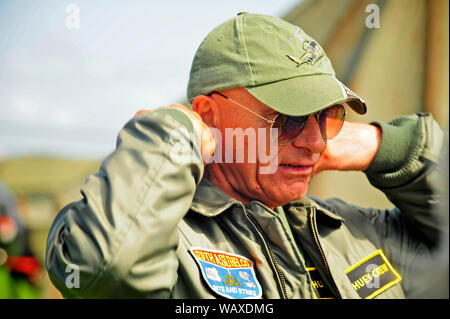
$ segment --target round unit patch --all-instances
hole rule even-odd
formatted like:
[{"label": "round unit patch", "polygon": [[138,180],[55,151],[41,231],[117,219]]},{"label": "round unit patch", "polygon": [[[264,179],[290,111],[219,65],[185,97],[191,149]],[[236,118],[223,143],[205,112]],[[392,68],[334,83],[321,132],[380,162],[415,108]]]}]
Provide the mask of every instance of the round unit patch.
[{"label": "round unit patch", "polygon": [[191,247],[190,250],[200,269],[205,280],[211,289],[221,296],[232,299],[252,299],[261,298],[262,294],[262,290],[260,285],[256,278],[253,267],[253,263],[248,259],[242,256],[226,252],[207,249],[195,247]]}]

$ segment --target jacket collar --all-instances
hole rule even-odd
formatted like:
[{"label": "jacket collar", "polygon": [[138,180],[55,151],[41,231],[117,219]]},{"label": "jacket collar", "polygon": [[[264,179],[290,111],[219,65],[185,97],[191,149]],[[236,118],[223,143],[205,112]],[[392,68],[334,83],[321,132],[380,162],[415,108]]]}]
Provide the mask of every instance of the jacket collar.
[{"label": "jacket collar", "polygon": [[[197,188],[190,209],[204,216],[211,217],[218,215],[232,206],[235,205],[243,206],[243,204],[226,193],[219,187],[205,178],[203,178]],[[307,195],[303,198],[289,203],[284,206],[285,209],[293,208],[302,209],[313,206],[317,212],[332,219],[344,222],[344,218],[333,213],[331,211]]]},{"label": "jacket collar", "polygon": [[318,200],[312,199],[314,198],[310,196],[306,196],[302,198],[302,199],[291,202],[287,204],[284,208],[288,208],[286,209],[293,208],[302,209],[310,207],[314,207],[318,213],[319,213],[324,216],[328,217],[334,220],[344,222],[345,220],[344,218],[330,211],[328,207],[325,206],[325,204]]},{"label": "jacket collar", "polygon": [[242,205],[242,203],[227,194],[215,184],[205,178],[203,178],[198,186],[194,195],[193,201],[191,205],[191,209],[196,212],[200,214],[208,217],[212,217],[218,215],[230,207],[235,204]]}]

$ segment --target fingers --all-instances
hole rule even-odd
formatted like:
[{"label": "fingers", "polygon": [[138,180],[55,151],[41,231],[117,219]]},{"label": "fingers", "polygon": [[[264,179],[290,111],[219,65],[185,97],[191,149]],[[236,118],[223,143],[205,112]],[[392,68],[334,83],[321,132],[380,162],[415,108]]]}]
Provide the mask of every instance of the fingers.
[{"label": "fingers", "polygon": [[[172,104],[169,106],[160,107],[159,109],[177,109],[181,111],[190,118],[195,128],[195,131],[200,133],[200,139],[202,158],[205,164],[209,162],[209,158],[210,159],[214,153],[216,145],[214,137],[209,128],[203,121],[199,114],[189,109],[185,106],[181,104]],[[145,113],[149,113],[155,110],[147,110],[143,109],[138,111],[135,115],[135,117],[141,114]]]},{"label": "fingers", "polygon": [[154,110],[146,110],[142,109],[144,110],[140,110],[137,112],[136,113],[134,116],[135,117],[141,114],[149,112],[151,112]]}]

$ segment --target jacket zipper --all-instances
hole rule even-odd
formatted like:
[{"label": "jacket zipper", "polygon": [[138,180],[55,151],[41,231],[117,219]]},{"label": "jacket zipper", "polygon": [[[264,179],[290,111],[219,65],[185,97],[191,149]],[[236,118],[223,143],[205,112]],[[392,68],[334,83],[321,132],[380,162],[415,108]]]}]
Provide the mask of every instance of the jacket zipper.
[{"label": "jacket zipper", "polygon": [[263,240],[266,246],[270,256],[270,258],[275,269],[276,270],[277,278],[282,289],[283,297],[285,299],[287,299],[287,291],[285,279],[284,275],[282,272],[276,259],[273,251],[270,246],[268,241],[265,236],[261,226],[260,225],[257,221],[250,213],[246,212],[245,213],[246,215],[255,227],[259,233]]},{"label": "jacket zipper", "polygon": [[338,291],[337,287],[334,283],[328,263],[326,259],[322,248],[319,242],[318,236],[316,230],[314,226],[314,215],[315,209],[316,208],[312,207],[312,211],[309,212],[309,217],[311,230],[317,247],[322,259],[324,267],[330,278],[332,282],[333,288],[335,292],[337,297],[342,300],[342,298],[339,291]]}]

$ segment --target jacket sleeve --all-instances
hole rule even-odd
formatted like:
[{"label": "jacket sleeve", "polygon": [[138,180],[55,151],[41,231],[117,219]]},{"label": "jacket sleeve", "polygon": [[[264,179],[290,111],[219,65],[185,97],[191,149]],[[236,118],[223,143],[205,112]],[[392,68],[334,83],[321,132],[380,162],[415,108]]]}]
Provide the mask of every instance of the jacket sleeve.
[{"label": "jacket sleeve", "polygon": [[[429,245],[438,244],[443,231],[442,221],[445,217],[443,211],[438,209],[440,202],[440,195],[438,188],[441,183],[438,164],[446,137],[443,132],[430,114],[420,113],[412,115],[398,117],[388,123],[373,122],[382,129],[382,139],[379,150],[373,161],[365,173],[370,183],[382,191],[401,213],[424,238]],[[386,219],[382,218],[377,225],[381,233],[388,234],[390,224],[386,223]]]},{"label": "jacket sleeve", "polygon": [[[82,200],[70,204],[61,210],[54,221],[48,236],[46,254],[46,266],[51,280],[66,298],[121,298],[167,298],[177,279],[178,262],[175,251],[178,244],[178,223],[190,208],[196,187],[202,178],[204,167],[199,147],[198,130],[182,111],[170,109],[159,109],[150,113],[144,113],[131,119],[119,133],[115,151],[103,161],[98,172],[88,177],[82,191]],[[74,274],[79,271],[79,284],[73,286]]]},{"label": "jacket sleeve", "polygon": [[[380,148],[374,160],[365,173],[370,183],[382,191],[396,207],[391,210],[369,209],[359,209],[360,213],[366,216],[373,225],[386,253],[403,276],[402,285],[407,297],[416,297],[420,295],[420,290],[426,291],[427,284],[436,283],[433,274],[441,271],[445,265],[439,265],[443,260],[443,249],[449,249],[442,246],[443,240],[448,237],[448,207],[446,210],[441,202],[448,201],[448,194],[444,195],[441,189],[444,185],[443,178],[444,166],[437,163],[442,162],[441,152],[448,143],[448,133],[444,133],[439,127],[430,114],[419,113],[412,115],[398,117],[388,123],[373,123],[381,128],[383,133]],[[448,252],[446,259],[448,268]]]}]

